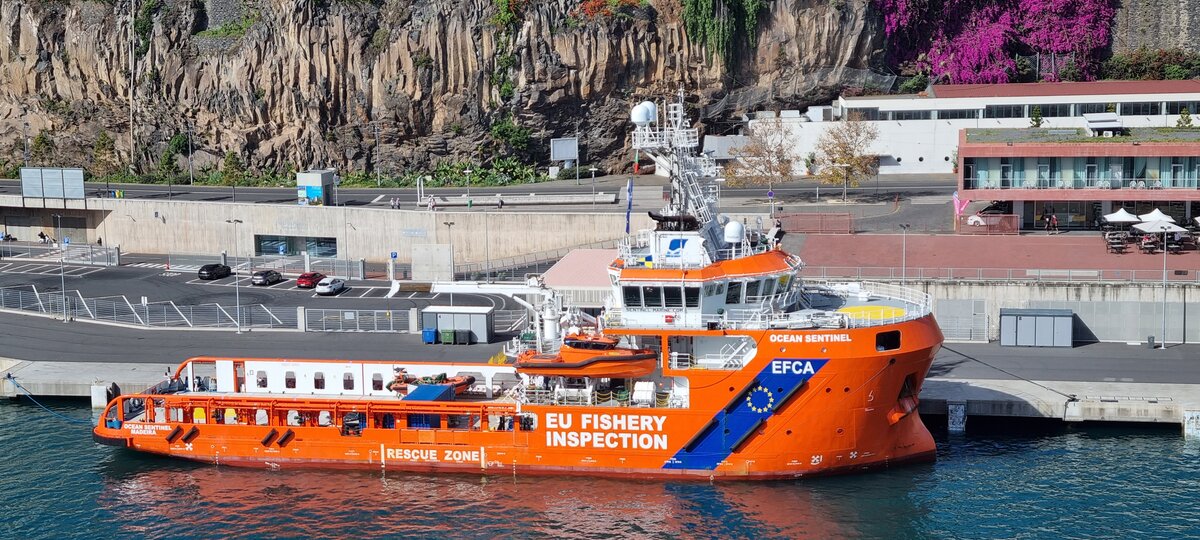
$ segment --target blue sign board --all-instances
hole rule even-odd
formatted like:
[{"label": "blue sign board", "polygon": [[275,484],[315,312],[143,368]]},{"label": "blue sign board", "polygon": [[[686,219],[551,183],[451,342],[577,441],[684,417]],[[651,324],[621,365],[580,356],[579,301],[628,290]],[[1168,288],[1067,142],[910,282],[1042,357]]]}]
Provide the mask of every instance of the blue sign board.
[{"label": "blue sign board", "polygon": [[769,190],[767,193],[767,197],[770,199],[772,199],[774,198],[774,194],[773,190]]},{"label": "blue sign board", "polygon": [[287,246],[282,244],[278,246],[278,254],[281,255],[285,255],[287,251]]},{"label": "blue sign board", "polygon": [[68,237],[64,237],[63,241],[64,245],[69,245],[70,243],[70,238]]},{"label": "blue sign board", "polygon": [[390,253],[390,258],[393,259],[397,259],[398,257],[398,253],[394,251]]}]

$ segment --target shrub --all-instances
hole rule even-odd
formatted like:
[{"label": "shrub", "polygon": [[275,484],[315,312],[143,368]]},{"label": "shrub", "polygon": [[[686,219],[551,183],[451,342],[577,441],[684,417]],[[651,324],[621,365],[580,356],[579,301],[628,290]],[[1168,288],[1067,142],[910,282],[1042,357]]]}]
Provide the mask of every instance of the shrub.
[{"label": "shrub", "polygon": [[496,141],[501,142],[517,150],[525,150],[528,145],[529,138],[532,132],[530,128],[524,128],[515,123],[513,118],[509,116],[492,125],[490,129],[490,134]]}]

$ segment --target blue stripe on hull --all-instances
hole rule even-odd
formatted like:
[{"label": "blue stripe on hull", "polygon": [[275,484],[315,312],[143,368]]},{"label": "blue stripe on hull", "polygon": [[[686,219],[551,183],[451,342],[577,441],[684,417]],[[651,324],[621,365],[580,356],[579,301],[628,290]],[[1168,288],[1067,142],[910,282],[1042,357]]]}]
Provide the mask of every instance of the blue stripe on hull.
[{"label": "blue stripe on hull", "polygon": [[713,470],[751,436],[757,428],[771,417],[787,397],[791,396],[827,363],[828,359],[777,358],[767,364],[748,387],[715,415],[704,432],[688,445],[681,449],[663,466],[667,469]]}]

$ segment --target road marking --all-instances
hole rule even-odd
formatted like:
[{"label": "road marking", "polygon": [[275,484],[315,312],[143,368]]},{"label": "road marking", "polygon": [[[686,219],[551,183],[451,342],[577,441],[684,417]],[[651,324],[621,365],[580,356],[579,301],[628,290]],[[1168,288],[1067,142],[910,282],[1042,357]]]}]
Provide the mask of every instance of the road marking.
[{"label": "road marking", "polygon": [[914,205],[931,205],[948,203],[952,199],[948,196],[942,195],[928,195],[924,196],[918,196],[910,198],[910,203]]},{"label": "road marking", "polygon": [[383,199],[386,195],[382,194],[373,199],[370,204],[373,204],[378,202]]}]

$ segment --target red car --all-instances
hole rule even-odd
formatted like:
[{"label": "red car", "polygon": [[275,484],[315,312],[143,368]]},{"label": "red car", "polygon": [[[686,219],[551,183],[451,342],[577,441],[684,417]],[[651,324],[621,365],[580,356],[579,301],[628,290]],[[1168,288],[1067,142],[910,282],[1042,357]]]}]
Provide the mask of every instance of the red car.
[{"label": "red car", "polygon": [[325,275],[317,272],[308,272],[300,275],[296,280],[296,286],[299,288],[314,288],[317,284],[319,282],[326,277]]}]

